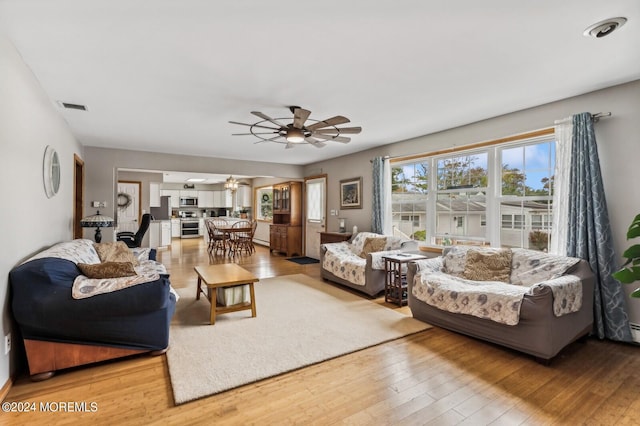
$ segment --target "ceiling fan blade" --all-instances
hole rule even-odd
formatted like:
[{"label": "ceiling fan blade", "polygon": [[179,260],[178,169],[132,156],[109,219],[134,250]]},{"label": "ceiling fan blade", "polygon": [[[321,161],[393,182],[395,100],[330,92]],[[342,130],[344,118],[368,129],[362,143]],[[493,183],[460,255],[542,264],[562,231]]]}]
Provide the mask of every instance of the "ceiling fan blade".
[{"label": "ceiling fan blade", "polygon": [[237,122],[233,121],[229,121],[229,123],[233,124],[242,125],[250,127],[255,127],[268,129],[276,131],[279,131],[280,129],[281,128],[277,128],[269,127],[257,124],[250,124]]},{"label": "ceiling fan blade", "polygon": [[278,126],[282,128],[283,127],[287,127],[274,119],[258,111],[252,111],[251,113]]},{"label": "ceiling fan blade", "polygon": [[264,132],[246,133],[238,133],[232,134],[233,136],[240,135],[265,135],[279,133],[276,131],[272,131],[274,132]]},{"label": "ceiling fan blade", "polygon": [[296,108],[294,111],[294,116],[293,127],[300,129],[303,127],[305,122],[311,113],[310,111],[300,108]]},{"label": "ceiling fan blade", "polygon": [[346,143],[350,142],[351,139],[348,137],[339,136],[323,135],[315,133],[312,133],[311,137],[312,136],[324,139],[327,141],[334,141],[339,142]]},{"label": "ceiling fan blade", "polygon": [[308,130],[314,130],[322,128],[331,126],[335,126],[341,124],[349,123],[350,121],[349,119],[343,116],[336,116],[331,118],[315,123],[307,127]]},{"label": "ceiling fan blade", "polygon": [[321,148],[327,145],[322,141],[310,137],[306,137],[305,140],[306,141],[310,144],[317,148]]},{"label": "ceiling fan blade", "polygon": [[270,142],[280,142],[276,140],[282,137],[279,134],[278,135],[272,138],[261,140],[254,142],[254,144]]},{"label": "ceiling fan blade", "polygon": [[347,127],[343,128],[338,128],[318,129],[314,132],[316,133],[325,134],[357,134],[361,132],[363,128],[359,127]]}]

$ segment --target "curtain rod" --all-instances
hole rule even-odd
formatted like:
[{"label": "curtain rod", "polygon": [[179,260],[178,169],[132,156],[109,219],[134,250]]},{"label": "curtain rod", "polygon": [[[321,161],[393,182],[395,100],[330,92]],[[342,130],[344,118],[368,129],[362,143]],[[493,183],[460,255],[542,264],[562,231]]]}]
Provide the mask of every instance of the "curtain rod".
[{"label": "curtain rod", "polygon": [[[513,139],[519,139],[523,137],[527,137],[537,133],[544,134],[553,133],[553,127],[550,128],[542,129],[535,131],[499,139],[492,141],[483,142],[465,147],[460,147],[461,150],[468,149],[475,147],[494,144],[501,142],[506,142]],[[591,115],[593,122],[597,122],[602,118],[612,117],[612,112],[599,112]],[[388,155],[381,157],[386,160],[390,159],[421,156],[426,155],[432,155],[436,153],[425,153],[421,154],[407,155],[396,156],[392,157]],[[444,151],[450,151],[455,152],[457,148],[451,148],[453,149],[441,150]],[[369,162],[372,163],[373,159]]]},{"label": "curtain rod", "polygon": [[598,112],[600,113],[591,114],[591,117],[594,122],[596,122],[600,120],[598,119],[609,117],[613,114],[610,112]]}]

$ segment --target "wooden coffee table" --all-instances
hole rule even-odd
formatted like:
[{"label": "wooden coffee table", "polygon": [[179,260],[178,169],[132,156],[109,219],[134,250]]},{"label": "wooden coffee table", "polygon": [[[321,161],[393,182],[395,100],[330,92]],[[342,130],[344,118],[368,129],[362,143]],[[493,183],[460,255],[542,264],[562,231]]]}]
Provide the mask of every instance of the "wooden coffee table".
[{"label": "wooden coffee table", "polygon": [[[253,274],[236,264],[219,264],[217,265],[196,266],[194,269],[198,276],[196,300],[199,300],[201,291],[207,297],[211,304],[210,324],[215,324],[216,314],[220,314],[251,309],[252,317],[256,317],[256,312],[254,288],[253,283],[260,281]],[[250,302],[227,306],[217,306],[216,299],[216,293],[218,288],[226,288],[240,286],[249,284],[250,294]],[[207,288],[206,294],[202,286],[203,281]]]}]

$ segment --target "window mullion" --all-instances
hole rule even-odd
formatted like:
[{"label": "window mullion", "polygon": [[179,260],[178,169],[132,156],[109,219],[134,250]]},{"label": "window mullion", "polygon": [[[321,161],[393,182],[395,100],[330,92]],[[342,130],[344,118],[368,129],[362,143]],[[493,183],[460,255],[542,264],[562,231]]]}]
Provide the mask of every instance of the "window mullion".
[{"label": "window mullion", "polygon": [[435,157],[431,157],[429,160],[429,186],[427,204],[426,234],[428,237],[427,244],[435,244],[437,205],[437,161]]}]

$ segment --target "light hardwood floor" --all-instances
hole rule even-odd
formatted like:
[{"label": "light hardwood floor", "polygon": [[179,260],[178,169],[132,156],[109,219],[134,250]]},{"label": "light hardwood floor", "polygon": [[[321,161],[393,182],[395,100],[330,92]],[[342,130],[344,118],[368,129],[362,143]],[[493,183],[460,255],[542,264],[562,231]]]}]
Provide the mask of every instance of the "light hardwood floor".
[{"label": "light hardwood floor", "polygon": [[[15,382],[5,401],[35,402],[37,412],[0,414],[0,424],[268,424],[334,424],[394,425],[427,424],[513,425],[522,424],[640,424],[640,347],[590,339],[585,343],[575,343],[560,354],[549,367],[542,366],[528,356],[437,328],[423,332],[233,390],[178,406],[174,406],[165,357],[140,356],[61,372],[48,381],[33,383],[24,375]],[[194,265],[210,261],[202,240],[174,240],[171,250],[160,252],[159,258],[169,269],[175,287],[195,287]],[[319,265],[298,265],[259,246],[257,253],[236,261],[262,278],[299,273],[319,278]],[[60,407],[66,402],[96,403],[97,412],[40,412],[40,402]],[[410,315],[407,307],[397,310]],[[214,263],[226,261],[217,257]],[[385,305],[381,297],[376,302]]]}]

